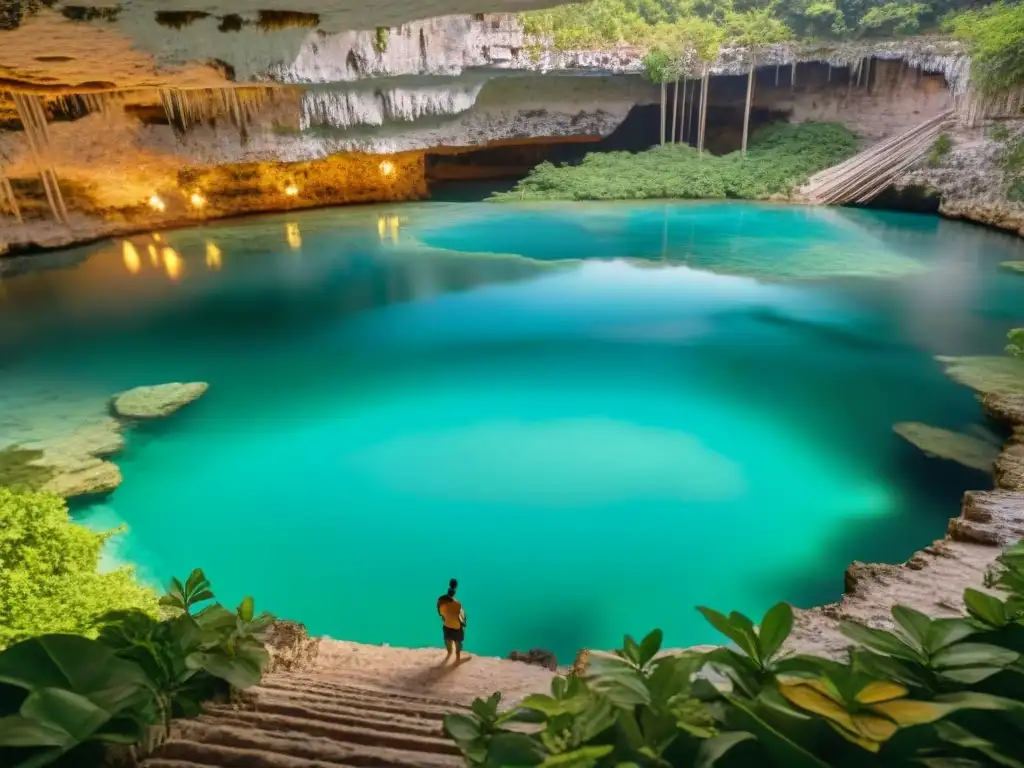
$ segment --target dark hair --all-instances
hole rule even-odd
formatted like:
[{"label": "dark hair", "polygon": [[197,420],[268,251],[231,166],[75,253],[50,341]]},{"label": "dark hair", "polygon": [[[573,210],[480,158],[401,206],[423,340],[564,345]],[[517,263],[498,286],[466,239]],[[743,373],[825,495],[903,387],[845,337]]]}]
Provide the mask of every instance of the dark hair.
[{"label": "dark hair", "polygon": [[458,581],[452,577],[449,582],[449,588],[447,594],[449,598],[454,597],[456,590],[458,586]]}]

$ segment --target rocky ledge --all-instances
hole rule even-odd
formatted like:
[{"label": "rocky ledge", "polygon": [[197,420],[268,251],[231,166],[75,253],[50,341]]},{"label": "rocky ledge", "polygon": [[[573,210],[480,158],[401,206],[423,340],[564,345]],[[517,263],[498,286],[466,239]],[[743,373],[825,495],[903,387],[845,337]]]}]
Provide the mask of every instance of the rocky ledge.
[{"label": "rocky ledge", "polygon": [[111,415],[89,414],[82,423],[63,434],[28,440],[0,450],[0,484],[23,487],[50,492],[68,499],[106,495],[115,490],[122,482],[121,470],[111,459],[119,454],[125,447],[124,430],[134,422],[168,416],[200,397],[209,388],[205,382],[177,383],[140,387],[115,395],[110,402]]}]

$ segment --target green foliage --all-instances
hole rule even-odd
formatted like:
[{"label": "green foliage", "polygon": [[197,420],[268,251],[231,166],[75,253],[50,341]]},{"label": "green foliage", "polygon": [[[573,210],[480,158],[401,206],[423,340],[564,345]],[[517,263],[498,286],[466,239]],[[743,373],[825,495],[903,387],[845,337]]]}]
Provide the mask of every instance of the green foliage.
[{"label": "green foliage", "polygon": [[616,200],[658,198],[722,198],[763,199],[778,193],[784,193],[805,181],[812,174],[846,159],[856,152],[856,138],[848,129],[836,124],[801,124],[777,123],[754,132],[747,157],[738,152],[719,157],[699,153],[688,145],[673,144],[634,154],[622,152],[588,154],[580,165],[557,167],[549,163],[541,163],[511,191],[494,195],[493,200]]},{"label": "green foliage", "polygon": [[1011,355],[1017,357],[1024,358],[1024,328],[1012,329],[1008,334],[1009,345],[1006,348],[1006,352]]},{"label": "green foliage", "polygon": [[[754,46],[789,39],[849,39],[898,35],[934,30],[942,16],[959,8],[973,8],[978,4],[970,0],[927,0],[923,2],[908,0],[776,0],[770,3],[755,3],[750,0],[592,0],[545,10],[528,12],[521,15],[526,35],[547,40],[558,50],[599,48],[626,44],[650,47],[659,45],[677,29],[697,22],[709,24],[719,32],[727,32],[728,43],[735,45],[744,44],[752,20],[758,19],[754,27],[771,33],[751,42]],[[744,23],[736,18],[751,17]]]},{"label": "green foliage", "polygon": [[945,27],[958,38],[966,42],[971,54],[972,64],[972,79],[985,93],[996,93],[1024,84],[1024,3],[1009,4],[1000,2],[983,8],[969,10],[953,15],[946,20]]},{"label": "green foliage", "polygon": [[1005,142],[1011,137],[1008,129],[1004,123],[996,123],[991,126],[987,132],[989,138],[994,141],[999,142]]},{"label": "green foliage", "polygon": [[389,27],[377,27],[375,31],[375,35],[373,43],[374,50],[379,54],[383,54],[387,49],[389,37]]},{"label": "green foliage", "polygon": [[112,610],[137,610],[155,615],[157,608],[157,595],[135,583],[133,569],[121,568],[101,574],[97,572],[102,545],[115,531],[96,533],[71,521],[64,501],[55,495],[40,493],[19,493],[0,486],[0,648],[27,638],[49,633],[95,634],[95,618]]},{"label": "green foliage", "polygon": [[194,615],[187,609],[214,597],[201,570],[195,569],[183,586],[176,578],[162,603],[169,606],[185,606],[163,621],[139,610],[113,611],[98,618],[96,624],[102,627],[96,640],[73,635],[53,634],[25,640],[0,653],[0,764],[24,768],[47,765],[68,751],[84,748],[96,742],[134,744],[148,738],[153,731],[165,736],[172,717],[197,717],[204,701],[257,684],[270,658],[261,637],[274,618],[266,612],[256,617],[252,598],[247,596],[233,613],[215,602]]},{"label": "green foliage", "polygon": [[944,157],[951,151],[953,144],[951,137],[948,134],[944,133],[938,136],[929,151],[928,162],[930,166],[935,167],[941,164]]},{"label": "green foliage", "polygon": [[[589,766],[597,768],[632,766],[700,766],[805,768],[895,766],[1005,766],[1019,768],[1024,714],[1024,551],[1023,543],[1004,552],[985,584],[1001,592],[965,591],[966,619],[934,619],[901,605],[892,609],[894,632],[845,621],[841,630],[853,642],[847,663],[782,651],[793,626],[793,611],[784,603],[769,609],[758,626],[741,613],[723,614],[704,607],[699,610],[733,645],[706,653],[659,654],[663,636],[656,630],[638,643],[628,636],[616,654],[594,654],[585,678],[555,678],[549,695],[528,695],[517,708],[499,712],[500,694],[474,703],[471,714],[446,716],[444,728],[473,766]],[[727,684],[711,684],[705,672],[710,668],[727,678]]]}]

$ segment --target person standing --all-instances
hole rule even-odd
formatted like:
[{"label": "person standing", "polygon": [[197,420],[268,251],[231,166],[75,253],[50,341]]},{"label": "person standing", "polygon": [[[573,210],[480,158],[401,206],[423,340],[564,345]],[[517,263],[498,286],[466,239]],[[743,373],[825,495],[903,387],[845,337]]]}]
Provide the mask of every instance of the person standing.
[{"label": "person standing", "polygon": [[456,579],[450,579],[448,592],[437,599],[437,610],[442,620],[444,642],[447,652],[445,663],[450,660],[454,650],[457,664],[461,661],[461,655],[464,639],[466,620],[465,612],[460,602],[455,599],[458,583]]}]

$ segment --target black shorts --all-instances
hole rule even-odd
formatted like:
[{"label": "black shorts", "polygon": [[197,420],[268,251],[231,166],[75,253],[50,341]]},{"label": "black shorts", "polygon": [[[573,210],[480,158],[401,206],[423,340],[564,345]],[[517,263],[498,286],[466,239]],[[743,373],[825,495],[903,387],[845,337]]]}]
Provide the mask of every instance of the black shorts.
[{"label": "black shorts", "polygon": [[445,642],[453,642],[461,644],[464,640],[464,629],[454,629],[444,626],[443,629],[443,633]]}]

